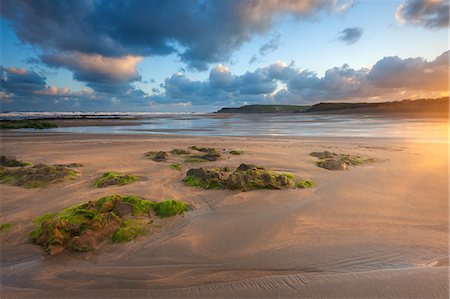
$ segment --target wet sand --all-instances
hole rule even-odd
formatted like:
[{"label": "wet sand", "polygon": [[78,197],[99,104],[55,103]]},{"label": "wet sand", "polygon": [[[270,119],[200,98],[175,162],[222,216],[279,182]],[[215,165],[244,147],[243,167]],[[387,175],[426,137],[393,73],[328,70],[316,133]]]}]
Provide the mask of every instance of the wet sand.
[{"label": "wet sand", "polygon": [[[320,298],[449,298],[448,269],[448,145],[443,143],[411,143],[385,139],[343,138],[272,138],[190,137],[1,133],[1,153],[36,163],[83,163],[78,179],[42,189],[29,189],[0,185],[1,203],[0,223],[13,223],[11,232],[1,232],[1,298],[143,298],[260,298],[264,297],[287,298],[309,297]],[[172,198],[188,202],[195,208],[184,215],[165,220],[147,236],[125,244],[106,243],[94,252],[83,253],[65,252],[57,256],[49,256],[27,239],[33,217],[111,194],[135,195],[154,200]],[[188,167],[179,172],[169,168],[169,163],[180,161],[171,157],[167,163],[156,163],[143,156],[146,151],[185,148],[192,145],[244,150],[243,156],[229,156],[218,162],[206,163],[201,166],[237,166],[241,163],[252,163],[317,181],[318,187],[310,189],[249,191],[203,190],[184,186],[182,180]],[[324,150],[378,158],[381,162],[335,172],[318,168],[309,153]],[[127,172],[141,176],[146,180],[125,186],[94,189],[91,182],[105,171]]]}]

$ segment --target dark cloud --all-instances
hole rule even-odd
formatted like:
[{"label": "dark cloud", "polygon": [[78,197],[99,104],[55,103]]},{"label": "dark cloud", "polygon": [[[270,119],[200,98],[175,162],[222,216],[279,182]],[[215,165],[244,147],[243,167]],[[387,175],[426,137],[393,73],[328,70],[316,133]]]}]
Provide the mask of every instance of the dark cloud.
[{"label": "dark cloud", "polygon": [[[10,20],[15,32],[22,41],[41,47],[46,52],[74,52],[86,55],[98,55],[110,57],[164,55],[176,52],[189,67],[205,70],[209,63],[227,61],[234,50],[238,49],[243,43],[251,40],[253,36],[267,32],[273,24],[277,16],[288,15],[298,18],[306,18],[321,11],[330,10],[340,10],[347,5],[347,1],[309,0],[292,1],[288,0],[252,0],[246,1],[186,0],[182,1],[174,0],[158,1],[120,0],[110,1],[72,0],[62,1],[40,0],[32,1],[18,0],[3,2],[1,10],[2,16]],[[262,52],[274,49],[276,40],[262,48]]]},{"label": "dark cloud", "polygon": [[353,27],[349,28],[347,28],[339,32],[339,35],[338,40],[348,44],[352,44],[356,42],[362,37],[363,31],[361,28]]},{"label": "dark cloud", "polygon": [[254,55],[250,58],[249,63],[250,64],[252,64],[257,62],[258,60],[258,56],[256,55]]},{"label": "dark cloud", "polygon": [[260,47],[259,52],[260,55],[263,56],[267,55],[268,53],[276,50],[277,49],[278,49],[280,41],[280,34],[278,34],[274,36],[268,41]]},{"label": "dark cloud", "polygon": [[419,25],[430,28],[443,28],[449,26],[449,0],[407,0],[399,6],[396,12],[396,18],[398,22],[403,23],[410,23],[415,25]]},{"label": "dark cloud", "polygon": [[2,92],[15,95],[24,96],[32,94],[36,91],[42,90],[46,88],[46,78],[33,71],[28,71],[24,69],[18,69],[13,67],[7,68],[0,66],[1,77],[0,81],[0,85]]},{"label": "dark cloud", "polygon": [[117,110],[130,109],[134,107],[142,108],[147,95],[142,91],[134,87],[127,83],[111,85],[112,84],[98,82],[94,88],[74,92],[64,87],[59,88],[55,86],[51,86],[46,83],[46,77],[43,75],[31,70],[19,69],[13,67],[7,68],[0,66],[1,77],[0,80],[0,97],[2,101],[1,111],[49,111],[82,110],[86,111],[99,110],[112,109],[117,106]]}]

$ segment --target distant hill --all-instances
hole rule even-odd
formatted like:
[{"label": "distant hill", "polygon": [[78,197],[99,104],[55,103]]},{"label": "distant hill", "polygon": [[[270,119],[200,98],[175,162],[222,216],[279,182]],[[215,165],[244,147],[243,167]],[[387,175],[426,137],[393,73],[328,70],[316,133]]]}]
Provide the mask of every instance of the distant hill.
[{"label": "distant hill", "polygon": [[304,111],[312,106],[306,106],[286,105],[248,105],[237,108],[223,108],[215,113],[296,113]]},{"label": "distant hill", "polygon": [[389,102],[367,103],[321,103],[310,106],[284,105],[248,105],[237,108],[223,108],[215,113],[306,113],[329,114],[380,114],[404,116],[416,116],[439,117],[448,117],[449,113],[449,97],[442,97],[444,98],[394,101]]},{"label": "distant hill", "polygon": [[321,113],[344,114],[365,114],[369,113],[386,114],[420,115],[441,116],[448,116],[449,112],[449,98],[447,97],[436,99],[429,99],[407,100],[386,102],[374,103],[323,103],[315,104],[303,112],[308,113]]}]

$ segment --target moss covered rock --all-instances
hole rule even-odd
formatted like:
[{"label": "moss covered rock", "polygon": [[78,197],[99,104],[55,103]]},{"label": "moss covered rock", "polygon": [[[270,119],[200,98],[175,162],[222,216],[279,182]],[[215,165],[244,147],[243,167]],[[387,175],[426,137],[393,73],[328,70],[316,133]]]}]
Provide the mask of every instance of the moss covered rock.
[{"label": "moss covered rock", "polygon": [[363,164],[376,162],[376,160],[372,158],[365,159],[359,156],[346,154],[340,154],[327,151],[321,152],[313,152],[309,155],[319,158],[319,160],[316,165],[322,168],[329,170],[347,170],[349,166],[354,166],[363,165]]},{"label": "moss covered rock", "polygon": [[31,164],[31,163],[23,161],[19,161],[13,158],[9,158],[5,156],[1,156],[0,159],[0,166],[9,167],[21,167],[26,166]]},{"label": "moss covered rock", "polygon": [[291,174],[277,173],[254,165],[242,164],[233,171],[228,168],[204,168],[190,169],[187,173],[186,177],[184,181],[186,185],[200,187],[206,189],[225,189],[245,191],[256,189],[281,189],[296,188],[295,177]]},{"label": "moss covered rock", "polygon": [[174,148],[176,149],[172,149],[170,153],[174,155],[186,155],[190,154],[190,151],[182,149]]},{"label": "moss covered rock", "polygon": [[244,154],[244,152],[240,150],[231,150],[228,152],[232,155],[240,155]]},{"label": "moss covered rock", "polygon": [[101,188],[114,185],[119,186],[130,184],[137,181],[138,177],[134,175],[120,174],[121,173],[111,172],[106,172],[100,177],[95,181],[94,186],[97,188]]},{"label": "moss covered rock", "polygon": [[50,122],[33,120],[2,120],[4,121],[0,121],[0,129],[20,129],[24,128],[43,129],[55,128],[58,126],[55,124]]},{"label": "moss covered rock", "polygon": [[29,236],[33,243],[40,245],[51,254],[57,254],[67,249],[75,251],[88,251],[96,249],[101,243],[108,239],[115,243],[130,241],[141,235],[147,234],[148,226],[152,221],[151,216],[151,210],[161,217],[168,217],[183,213],[189,206],[185,203],[173,200],[169,200],[161,202],[151,202],[135,196],[126,196],[112,195],[68,208],[57,213],[51,213],[36,218],[33,222],[35,228]]},{"label": "moss covered rock", "polygon": [[148,152],[144,155],[146,156],[153,160],[153,161],[160,162],[166,161],[168,158],[168,154],[166,152],[162,151],[159,151],[155,152]]},{"label": "moss covered rock", "polygon": [[216,149],[212,148],[205,148],[192,147],[190,148],[198,151],[204,154],[193,154],[187,157],[185,160],[186,163],[191,163],[208,162],[212,162],[216,161],[221,158],[221,154]]},{"label": "moss covered rock", "polygon": [[0,168],[0,183],[16,186],[21,186],[27,188],[34,188],[45,187],[51,184],[61,182],[68,179],[74,178],[77,174],[77,172],[65,166],[57,165],[51,165],[39,164],[32,167],[21,167],[23,168],[13,170],[4,168],[5,167]]}]

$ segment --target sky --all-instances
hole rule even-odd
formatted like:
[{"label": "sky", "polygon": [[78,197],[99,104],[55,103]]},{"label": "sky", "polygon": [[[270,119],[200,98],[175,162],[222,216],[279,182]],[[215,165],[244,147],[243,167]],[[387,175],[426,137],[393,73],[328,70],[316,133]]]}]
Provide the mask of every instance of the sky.
[{"label": "sky", "polygon": [[0,89],[0,111],[104,111],[211,112],[224,107],[236,107],[249,104],[288,104],[307,105],[323,102],[374,102],[448,96],[448,46],[449,2],[445,0],[256,0],[118,0],[114,1],[98,0],[18,0],[1,2],[0,11]]}]

